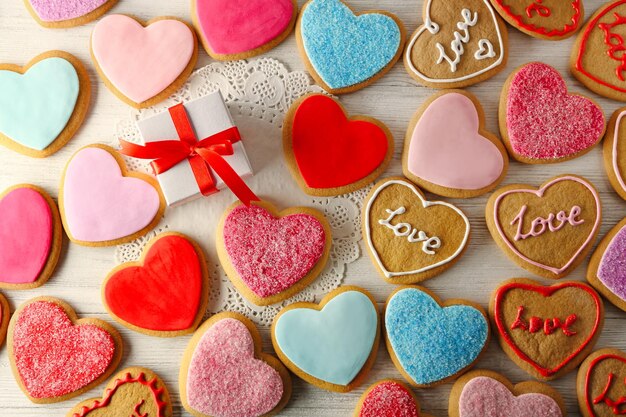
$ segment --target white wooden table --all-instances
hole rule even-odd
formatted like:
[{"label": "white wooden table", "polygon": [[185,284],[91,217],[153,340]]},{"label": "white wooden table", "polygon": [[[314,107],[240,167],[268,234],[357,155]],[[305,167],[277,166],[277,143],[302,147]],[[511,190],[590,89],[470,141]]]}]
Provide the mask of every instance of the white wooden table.
[{"label": "white wooden table", "polygon": [[[0,62],[23,64],[45,50],[60,49],[76,55],[86,63],[91,77],[93,95],[90,112],[77,136],[58,153],[44,160],[35,160],[4,149],[0,150],[0,189],[23,182],[41,185],[55,197],[58,193],[58,183],[64,164],[73,152],[88,143],[110,141],[118,120],[128,117],[128,108],[108,91],[97,77],[89,56],[89,36],[94,24],[66,30],[51,30],[40,27],[27,13],[22,0],[0,0]],[[467,298],[487,306],[490,294],[500,281],[513,277],[531,277],[528,273],[517,267],[497,248],[486,228],[484,217],[485,197],[455,202],[469,215],[473,230],[472,241],[465,255],[456,266],[439,277],[427,282],[426,286],[444,298]],[[113,248],[86,248],[68,243],[66,239],[58,268],[48,283],[38,289],[25,291],[4,291],[10,300],[12,310],[27,299],[41,295],[59,296],[74,306],[80,316],[97,317],[110,321],[100,301],[100,281],[114,265]],[[399,174],[402,144],[407,124],[414,111],[434,90],[415,85],[399,63],[382,79],[368,88],[340,98],[350,112],[367,114],[386,122],[396,138],[396,152],[388,175]],[[509,27],[509,65],[500,75],[469,89],[480,98],[487,115],[489,129],[497,133],[497,109],[501,86],[512,69],[531,60],[544,61],[564,73],[571,90],[588,94],[601,104],[607,117],[621,105],[588,92],[568,74],[567,65],[573,39],[553,43],[533,39]],[[599,146],[584,157],[556,165],[529,166],[513,162],[504,183],[522,182],[537,185],[555,174],[573,173],[585,176],[598,187],[604,207],[602,236],[626,214],[626,205],[611,189],[603,168],[601,150]],[[178,400],[178,363],[189,338],[161,339],[148,337],[117,326],[126,342],[122,366],[139,365],[151,368],[162,376],[173,394],[175,416],[186,415]],[[348,394],[329,393],[294,378],[294,391],[290,402],[281,415],[288,416],[350,416],[366,385]],[[10,371],[6,346],[0,349],[0,417],[62,417],[78,400],[101,395],[101,386],[74,400],[47,406],[33,405],[20,391]],[[114,12],[133,14],[146,20],[163,14],[189,19],[189,0],[121,0]],[[421,20],[422,0],[352,0],[352,5],[359,10],[382,8],[397,14],[411,33]],[[365,255],[349,267],[345,282],[366,287],[382,303],[394,288],[380,279],[369,259]],[[606,325],[597,347],[626,348],[626,314],[606,303]],[[529,378],[502,353],[496,341],[492,340],[487,354],[477,366],[501,372],[516,383]],[[416,391],[423,409],[438,417],[446,416],[451,383],[437,388]],[[304,69],[292,35],[287,41],[266,55],[282,60],[292,70]],[[575,390],[575,372],[551,383],[565,397],[569,415],[579,416]],[[383,378],[401,378],[382,346],[375,365],[367,380],[367,385]],[[585,8],[588,16],[602,4],[603,0],[585,0]],[[583,280],[586,269],[586,262],[568,277]],[[198,66],[209,64],[210,58],[202,51]],[[264,330],[265,349],[270,349],[268,333]]]}]

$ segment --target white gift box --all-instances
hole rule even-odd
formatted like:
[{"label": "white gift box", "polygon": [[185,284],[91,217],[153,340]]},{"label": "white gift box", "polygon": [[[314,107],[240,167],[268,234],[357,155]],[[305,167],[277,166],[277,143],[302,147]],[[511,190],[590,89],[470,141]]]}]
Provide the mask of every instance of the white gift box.
[{"label": "white gift box", "polygon": [[[198,141],[233,127],[234,123],[220,92],[217,91],[184,104],[189,119],[196,134]],[[184,160],[166,171],[156,176],[168,205],[172,207],[203,196],[188,160]],[[144,144],[160,141],[174,140],[179,137],[172,119],[168,111],[138,121],[137,124]],[[242,179],[253,175],[252,169],[241,140],[233,144],[234,155],[222,156]],[[221,178],[210,168],[217,190],[221,190],[227,187]]]}]

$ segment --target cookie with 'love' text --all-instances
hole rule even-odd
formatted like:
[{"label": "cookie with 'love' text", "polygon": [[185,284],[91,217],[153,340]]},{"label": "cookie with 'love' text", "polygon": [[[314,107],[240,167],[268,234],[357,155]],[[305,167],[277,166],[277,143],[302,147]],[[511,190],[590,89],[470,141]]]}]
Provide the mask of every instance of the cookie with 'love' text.
[{"label": "cookie with 'love' text", "polygon": [[587,357],[580,367],[577,377],[577,394],[579,407],[583,417],[608,417],[623,414],[623,409],[626,402],[626,353],[618,349],[606,348],[594,352]]}]

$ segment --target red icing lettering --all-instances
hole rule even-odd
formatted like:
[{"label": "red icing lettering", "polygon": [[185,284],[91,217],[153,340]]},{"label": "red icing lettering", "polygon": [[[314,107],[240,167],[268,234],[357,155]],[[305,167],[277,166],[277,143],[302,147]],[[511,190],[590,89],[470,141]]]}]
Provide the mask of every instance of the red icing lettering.
[{"label": "red icing lettering", "polygon": [[604,42],[608,48],[607,53],[610,58],[620,63],[616,69],[616,75],[621,81],[625,81],[623,73],[626,69],[626,54],[625,56],[626,48],[622,35],[613,31],[617,27],[626,24],[626,17],[621,16],[617,13],[613,13],[615,20],[613,23],[601,23],[597,26],[605,33]]},{"label": "red icing lettering", "polygon": [[550,335],[560,329],[567,337],[577,334],[571,328],[577,320],[577,316],[574,314],[569,315],[563,323],[559,318],[555,318],[543,320],[544,319],[534,316],[530,317],[526,322],[523,317],[525,308],[522,306],[518,306],[517,315],[515,320],[511,326],[511,330],[520,329],[534,334],[540,331],[543,331],[545,335]]},{"label": "red icing lettering", "polygon": [[534,12],[539,16],[543,17],[547,17],[551,16],[551,10],[547,7],[541,4],[544,0],[535,0],[537,1],[533,3],[525,9],[526,13],[526,15],[530,18],[534,17],[533,16],[533,12]]},{"label": "red icing lettering", "polygon": [[524,234],[524,217],[528,208],[527,205],[523,205],[518,213],[510,224],[513,225],[517,224],[516,234],[514,238],[515,241],[524,240],[530,237],[536,237],[541,235],[547,231],[555,232],[561,229],[567,224],[574,226],[584,223],[584,220],[578,218],[583,210],[578,206],[573,206],[568,215],[564,210],[560,211],[555,215],[554,213],[550,213],[546,219],[540,216],[531,221],[530,230]]},{"label": "red icing lettering", "polygon": [[618,398],[617,400],[613,400],[610,398],[608,393],[613,382],[614,377],[614,373],[609,373],[606,385],[602,393],[598,397],[593,400],[593,404],[595,405],[603,403],[610,407],[613,414],[616,415],[626,415],[626,408],[621,408],[626,406],[626,397],[623,396]]}]

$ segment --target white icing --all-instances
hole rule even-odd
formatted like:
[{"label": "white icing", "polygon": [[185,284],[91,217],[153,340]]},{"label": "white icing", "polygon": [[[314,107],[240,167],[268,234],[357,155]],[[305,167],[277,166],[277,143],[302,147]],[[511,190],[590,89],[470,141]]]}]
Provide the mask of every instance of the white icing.
[{"label": "white icing", "polygon": [[436,252],[431,249],[437,249],[441,247],[441,240],[437,237],[428,237],[425,232],[412,227],[409,223],[398,223],[394,225],[391,222],[395,216],[406,212],[406,207],[400,207],[395,210],[385,209],[389,216],[387,219],[380,219],[379,224],[383,225],[392,230],[397,237],[407,237],[407,240],[411,243],[415,243],[422,242],[422,252],[433,256]]},{"label": "white icing", "polygon": [[614,137],[612,153],[612,161],[613,169],[615,173],[617,179],[622,189],[622,190],[626,191],[626,184],[620,171],[618,157],[618,151],[619,131],[622,119],[626,115],[626,111],[622,111],[619,115],[616,121],[614,129],[615,130]]},{"label": "white icing", "polygon": [[478,43],[479,48],[474,55],[475,60],[481,60],[495,57],[496,55],[494,50],[493,45],[488,39],[480,39]]},{"label": "white icing", "polygon": [[[454,39],[451,41],[450,46],[455,56],[454,60],[448,56],[442,44],[438,42],[436,46],[439,52],[439,56],[436,62],[437,64],[441,64],[445,59],[450,65],[452,72],[456,72],[458,63],[461,61],[461,56],[465,53],[464,45],[470,41],[470,37],[469,28],[475,26],[478,21],[478,14],[476,11],[473,16],[469,9],[462,9],[461,14],[464,20],[457,23],[457,27],[460,31],[454,31]],[[429,22],[432,26],[432,21]]]}]

